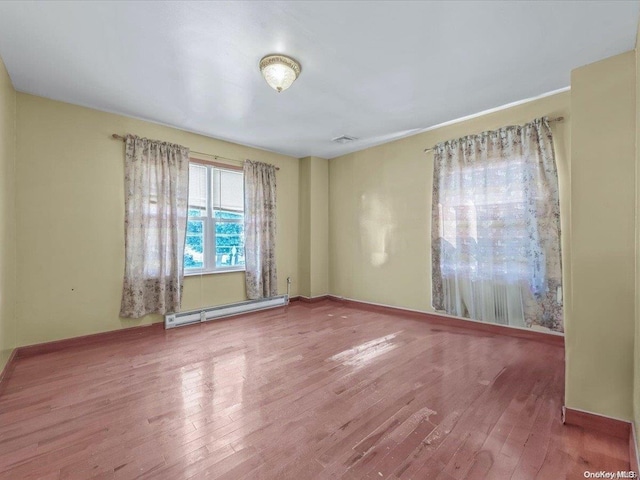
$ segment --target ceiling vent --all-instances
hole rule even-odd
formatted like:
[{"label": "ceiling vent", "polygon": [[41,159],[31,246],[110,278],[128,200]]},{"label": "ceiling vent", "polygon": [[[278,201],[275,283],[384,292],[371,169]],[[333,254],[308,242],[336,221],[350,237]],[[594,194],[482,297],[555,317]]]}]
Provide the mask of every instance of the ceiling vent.
[{"label": "ceiling vent", "polygon": [[337,143],[344,144],[357,140],[357,138],[355,137],[350,136],[346,135],[343,135],[332,139],[332,141]]}]

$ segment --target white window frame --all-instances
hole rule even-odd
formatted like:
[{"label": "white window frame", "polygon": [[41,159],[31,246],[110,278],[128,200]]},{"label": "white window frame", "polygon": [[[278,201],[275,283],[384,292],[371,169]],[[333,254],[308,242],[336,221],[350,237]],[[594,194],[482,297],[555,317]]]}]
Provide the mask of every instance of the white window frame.
[{"label": "white window frame", "polygon": [[[197,217],[187,216],[187,222],[191,220],[203,221],[203,245],[204,268],[188,268],[184,267],[184,276],[191,276],[235,272],[245,272],[245,266],[216,267],[216,239],[215,226],[216,222],[235,223],[242,223],[244,220],[224,219],[215,219],[212,196],[213,169],[230,171],[236,173],[243,173],[241,169],[236,168],[229,166],[224,166],[216,163],[190,160],[190,163],[207,168],[207,197],[206,216]],[[244,215],[244,205],[242,214]]]}]

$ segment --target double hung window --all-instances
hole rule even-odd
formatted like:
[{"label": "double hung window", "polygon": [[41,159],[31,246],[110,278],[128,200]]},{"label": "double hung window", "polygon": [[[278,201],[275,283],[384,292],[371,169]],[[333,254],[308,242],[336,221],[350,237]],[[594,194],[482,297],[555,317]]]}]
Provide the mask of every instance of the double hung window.
[{"label": "double hung window", "polygon": [[189,197],[188,218],[184,258],[185,275],[230,271],[244,270],[245,261],[244,244],[244,208],[243,171],[209,164],[191,162],[189,172]]}]

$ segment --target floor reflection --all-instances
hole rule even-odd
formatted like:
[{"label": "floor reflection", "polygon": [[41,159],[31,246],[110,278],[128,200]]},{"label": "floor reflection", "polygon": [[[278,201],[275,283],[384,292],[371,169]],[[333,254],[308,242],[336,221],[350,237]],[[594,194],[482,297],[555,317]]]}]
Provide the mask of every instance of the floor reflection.
[{"label": "floor reflection", "polygon": [[396,337],[404,331],[399,331],[394,333],[381,337],[372,340],[361,344],[332,356],[329,360],[339,362],[345,365],[353,366],[356,369],[362,368],[380,356],[397,348],[398,344],[393,342]]}]

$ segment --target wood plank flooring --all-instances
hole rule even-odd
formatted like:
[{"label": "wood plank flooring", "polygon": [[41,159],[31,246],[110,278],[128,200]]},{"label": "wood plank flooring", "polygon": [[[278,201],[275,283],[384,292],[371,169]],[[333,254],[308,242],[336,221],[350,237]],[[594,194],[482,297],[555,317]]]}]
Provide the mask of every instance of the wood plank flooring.
[{"label": "wood plank flooring", "polygon": [[564,376],[563,349],[559,346],[485,333],[351,307],[329,300],[311,304],[297,302],[287,307],[170,331],[151,329],[149,335],[19,359],[0,399],[0,479],[152,478],[157,479],[437,479],[538,479],[584,478],[583,472],[629,470],[628,446],[624,440],[598,435],[561,423]]}]

